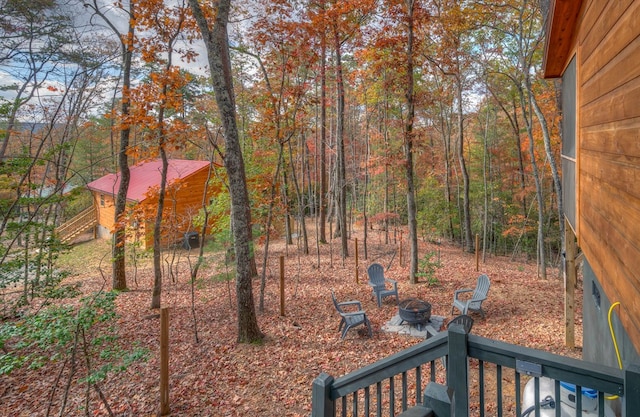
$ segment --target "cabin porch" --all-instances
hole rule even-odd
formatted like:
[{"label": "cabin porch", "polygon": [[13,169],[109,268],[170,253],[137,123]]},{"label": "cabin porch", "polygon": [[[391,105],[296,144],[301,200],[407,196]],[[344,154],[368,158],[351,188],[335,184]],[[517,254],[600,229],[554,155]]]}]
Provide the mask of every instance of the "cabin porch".
[{"label": "cabin porch", "polygon": [[[449,329],[412,347],[338,378],[322,373],[314,380],[312,390],[312,417],[357,416],[432,416],[436,417],[501,416],[534,417],[549,416],[565,417],[559,406],[551,410],[541,408],[540,380],[544,377],[555,380],[555,397],[560,398],[560,381],[575,385],[576,392],[581,392],[581,387],[588,387],[597,391],[598,412],[582,412],[582,396],[576,396],[576,417],[609,416],[604,411],[615,407],[616,414],[622,417],[635,417],[640,407],[640,366],[633,364],[622,370],[464,333],[461,326],[453,326]],[[528,416],[524,416],[522,392],[529,379],[536,389],[534,409]],[[443,366],[443,356],[448,366]]]}]

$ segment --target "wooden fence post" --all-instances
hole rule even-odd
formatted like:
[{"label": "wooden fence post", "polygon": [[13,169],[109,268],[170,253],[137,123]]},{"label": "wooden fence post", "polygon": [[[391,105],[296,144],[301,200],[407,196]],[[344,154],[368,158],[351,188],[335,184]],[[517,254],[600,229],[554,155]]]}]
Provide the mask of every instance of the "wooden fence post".
[{"label": "wooden fence post", "polygon": [[359,284],[359,270],[358,251],[358,240],[359,239],[355,238],[355,268],[356,284]]},{"label": "wooden fence post", "polygon": [[403,240],[402,231],[400,231],[400,236],[399,255],[399,263],[400,267],[403,267]]},{"label": "wooden fence post", "polygon": [[169,348],[169,312],[167,307],[161,308],[160,317],[160,323],[161,327],[160,332],[160,416],[170,415],[169,396]]},{"label": "wooden fence post", "polygon": [[476,267],[476,271],[479,271],[479,234],[476,234],[475,239],[475,253]]},{"label": "wooden fence post", "polygon": [[285,290],[284,281],[285,283],[284,276],[285,271],[284,266],[284,256],[280,256],[280,315],[284,317],[285,315]]}]

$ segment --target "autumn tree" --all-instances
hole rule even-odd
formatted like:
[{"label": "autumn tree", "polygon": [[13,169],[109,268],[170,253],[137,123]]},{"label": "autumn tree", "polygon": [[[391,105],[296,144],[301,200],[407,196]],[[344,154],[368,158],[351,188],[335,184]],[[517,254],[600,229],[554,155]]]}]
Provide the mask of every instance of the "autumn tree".
[{"label": "autumn tree", "polygon": [[[536,251],[540,276],[546,277],[547,256],[545,246],[546,203],[544,181],[544,167],[548,162],[557,201],[558,219],[562,219],[562,193],[560,177],[556,162],[556,155],[552,149],[552,133],[549,120],[553,121],[555,103],[551,100],[551,111],[544,112],[539,102],[539,96],[549,95],[554,96],[552,87],[541,81],[534,82],[532,75],[539,69],[542,50],[542,18],[538,5],[525,0],[506,3],[499,12],[495,11],[489,15],[498,19],[491,25],[493,38],[491,42],[499,46],[502,54],[493,54],[493,61],[486,66],[488,77],[492,84],[498,83],[504,89],[507,84],[515,93],[511,99],[496,94],[498,87],[489,88],[506,113],[508,105],[515,109],[515,105],[509,102],[515,99],[520,111],[513,110],[509,118],[514,130],[521,124],[526,132],[526,144],[528,149],[531,173],[535,186],[535,200],[537,204],[537,222]],[[536,148],[541,141],[543,145],[546,161],[539,161],[539,152]],[[564,226],[563,221],[558,221],[559,238],[562,243]]]},{"label": "autumn tree", "polygon": [[122,84],[119,117],[119,122],[116,128],[119,133],[119,145],[117,151],[117,159],[120,183],[116,194],[114,216],[115,223],[112,244],[112,289],[117,290],[127,290],[125,253],[126,231],[123,219],[126,208],[126,199],[130,178],[128,154],[131,130],[130,107],[131,75],[135,42],[136,0],[131,0],[126,4],[118,2],[115,9],[117,14],[121,17],[126,17],[128,23],[126,32],[122,33],[115,23],[116,17],[108,14],[111,8],[96,0],[84,3],[85,7],[91,10],[93,14],[101,19],[120,40]]},{"label": "autumn tree", "polygon": [[[137,94],[132,104],[137,109],[136,122],[148,129],[151,149],[150,156],[159,155],[162,162],[161,178],[153,230],[153,251],[154,281],[151,308],[160,308],[162,288],[161,241],[163,233],[163,217],[167,187],[168,157],[167,147],[180,148],[185,127],[180,118],[168,118],[173,114],[182,114],[184,101],[181,93],[189,80],[187,74],[181,71],[173,62],[176,44],[180,36],[187,36],[187,15],[188,7],[185,2],[179,2],[172,6],[166,6],[163,1],[157,0],[143,3],[139,6],[137,23],[145,35],[140,39],[142,59],[153,67],[148,82],[136,89]],[[193,58],[193,52],[187,48],[181,55],[187,61]]]},{"label": "autumn tree", "polygon": [[330,39],[333,47],[336,90],[336,124],[335,131],[336,145],[336,171],[334,188],[335,196],[337,225],[335,233],[339,233],[341,240],[341,251],[343,258],[348,256],[347,204],[346,160],[345,151],[345,80],[343,62],[343,49],[345,44],[353,38],[359,36],[362,27],[373,10],[374,3],[370,1],[356,3],[331,1],[326,13],[331,30]]},{"label": "autumn tree", "polygon": [[276,4],[266,1],[262,6],[265,10],[254,23],[253,28],[233,51],[251,60],[256,74],[248,81],[253,87],[243,94],[252,104],[254,114],[249,133],[257,147],[253,157],[248,155],[248,163],[253,166],[255,188],[269,189],[267,193],[257,193],[252,200],[257,208],[264,207],[257,221],[262,221],[265,233],[259,310],[264,309],[264,290],[274,217],[283,215],[287,243],[291,240],[290,213],[296,211],[297,227],[302,236],[303,253],[308,254],[308,242],[305,221],[305,202],[300,178],[304,178],[303,169],[297,169],[300,152],[294,151],[293,142],[302,135],[298,120],[306,118],[304,103],[308,92],[309,68],[316,58],[308,45],[310,37],[305,24],[289,17],[292,13],[290,4]]}]

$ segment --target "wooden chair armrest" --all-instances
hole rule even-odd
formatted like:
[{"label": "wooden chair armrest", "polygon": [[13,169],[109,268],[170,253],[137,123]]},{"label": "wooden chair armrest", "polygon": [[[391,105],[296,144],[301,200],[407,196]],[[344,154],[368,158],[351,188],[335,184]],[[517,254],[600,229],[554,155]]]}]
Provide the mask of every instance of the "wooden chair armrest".
[{"label": "wooden chair armrest", "polygon": [[457,300],[459,295],[465,293],[469,292],[473,292],[474,290],[475,289],[470,289],[467,288],[463,289],[455,290],[454,295],[454,300]]},{"label": "wooden chair armrest", "polygon": [[359,311],[344,313],[342,313],[342,316],[347,317],[352,317],[360,315],[366,315],[365,311],[363,310],[357,310]]},{"label": "wooden chair armrest", "polygon": [[360,301],[345,301],[347,302],[342,302],[337,304],[341,307],[346,306],[352,306],[354,305],[358,307],[358,310],[362,310],[361,303]]}]

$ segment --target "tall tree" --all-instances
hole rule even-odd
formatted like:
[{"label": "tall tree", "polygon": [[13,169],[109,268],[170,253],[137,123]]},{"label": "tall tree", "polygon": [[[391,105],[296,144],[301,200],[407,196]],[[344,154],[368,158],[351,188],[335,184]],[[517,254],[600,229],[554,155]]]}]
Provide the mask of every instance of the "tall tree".
[{"label": "tall tree", "polygon": [[[336,194],[336,207],[337,221],[336,233],[339,233],[341,240],[341,252],[343,259],[348,257],[347,230],[346,176],[345,139],[344,127],[345,111],[345,90],[342,60],[342,46],[343,42],[341,29],[338,24],[339,20],[337,18],[333,20],[332,29],[333,43],[335,58],[336,86],[337,86],[336,109],[336,182],[335,186]],[[334,8],[338,7],[334,4]]]},{"label": "tall tree", "polygon": [[415,192],[414,175],[413,150],[414,134],[413,130],[415,114],[414,73],[414,12],[415,0],[406,0],[407,51],[406,64],[406,112],[404,136],[407,203],[408,226],[410,250],[410,262],[409,277],[412,284],[416,284],[416,274],[418,271],[418,252],[416,198]]},{"label": "tall tree", "polygon": [[100,17],[119,39],[121,44],[121,54],[122,88],[118,129],[120,138],[117,153],[117,158],[120,182],[116,195],[114,211],[114,228],[112,242],[112,289],[117,290],[127,290],[125,253],[126,233],[123,217],[126,209],[126,200],[130,179],[130,172],[127,153],[129,148],[131,130],[130,109],[131,74],[135,39],[136,4],[135,0],[130,0],[126,9],[124,3],[117,2],[120,12],[127,17],[128,24],[126,33],[120,32],[112,17],[108,16],[105,11],[105,5],[97,0],[90,2],[84,2],[85,6],[92,10],[94,14]]},{"label": "tall tree", "polygon": [[[151,72],[150,80],[148,82],[150,95],[142,98],[144,103],[138,106],[146,117],[152,103],[155,117],[148,120],[148,127],[152,137],[153,146],[159,154],[162,163],[161,178],[153,231],[153,253],[154,281],[151,308],[161,308],[162,280],[163,270],[161,263],[161,242],[163,227],[163,216],[167,186],[168,161],[167,147],[172,141],[175,148],[178,144],[173,138],[180,137],[179,132],[184,130],[180,119],[167,119],[169,113],[179,114],[183,112],[183,102],[180,92],[185,86],[188,77],[173,64],[176,43],[186,25],[188,7],[185,0],[181,1],[170,7],[166,6],[162,0],[143,2],[139,10],[137,23],[147,36],[141,39],[143,60],[151,65],[160,64],[160,68]],[[188,50],[182,53],[188,59],[192,52]],[[174,129],[170,128],[173,123]]]},{"label": "tall tree", "polygon": [[[224,162],[228,177],[232,208],[234,243],[236,254],[236,279],[238,330],[238,342],[249,343],[261,340],[263,335],[258,326],[252,290],[252,270],[251,263],[255,262],[252,252],[251,217],[244,162],[238,134],[227,28],[230,10],[230,0],[213,1],[213,10],[204,10],[198,0],[189,0],[192,12],[205,43],[214,91],[222,125],[225,142]],[[213,26],[209,25],[208,17],[213,19]]]}]

